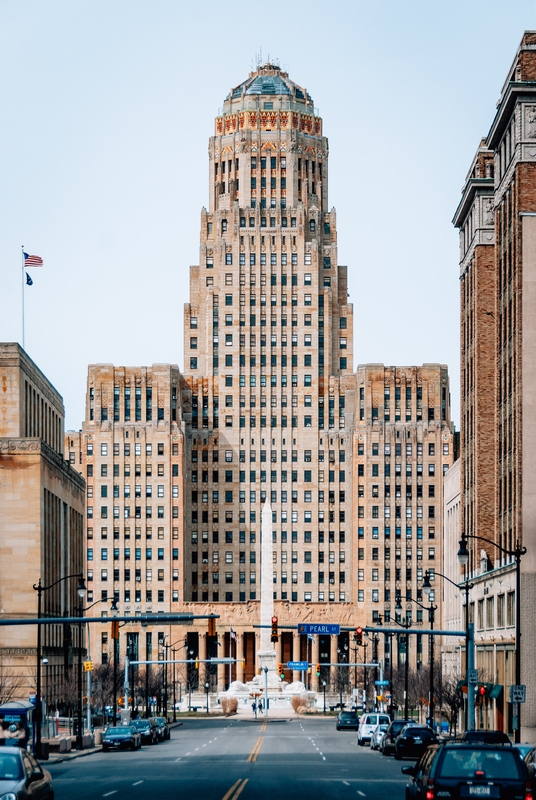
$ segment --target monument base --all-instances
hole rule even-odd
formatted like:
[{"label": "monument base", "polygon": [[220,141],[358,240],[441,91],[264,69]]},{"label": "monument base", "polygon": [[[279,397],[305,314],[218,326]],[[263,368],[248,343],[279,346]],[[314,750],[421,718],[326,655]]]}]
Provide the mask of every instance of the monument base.
[{"label": "monument base", "polygon": [[276,659],[277,655],[275,650],[257,651],[257,664],[259,669],[259,673],[255,677],[260,687],[264,688],[267,680],[268,690],[277,690],[281,691],[281,680],[278,672]]}]

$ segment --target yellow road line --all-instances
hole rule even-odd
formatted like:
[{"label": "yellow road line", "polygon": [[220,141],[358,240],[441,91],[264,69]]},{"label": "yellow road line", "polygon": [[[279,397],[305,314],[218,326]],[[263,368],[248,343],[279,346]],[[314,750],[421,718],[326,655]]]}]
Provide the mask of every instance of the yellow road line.
[{"label": "yellow road line", "polygon": [[265,732],[267,728],[267,724],[268,723],[264,722],[261,727],[260,731],[263,732]]},{"label": "yellow road line", "polygon": [[262,746],[265,737],[259,737],[253,749],[248,757],[247,762],[255,762]]},{"label": "yellow road line", "polygon": [[228,792],[224,796],[222,800],[236,800],[244,788],[248,781],[248,779],[238,779]]}]

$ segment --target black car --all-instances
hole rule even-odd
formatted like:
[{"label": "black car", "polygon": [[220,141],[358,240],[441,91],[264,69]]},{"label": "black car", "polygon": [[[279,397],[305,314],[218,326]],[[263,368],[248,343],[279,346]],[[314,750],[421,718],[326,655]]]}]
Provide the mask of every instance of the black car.
[{"label": "black car", "polygon": [[522,756],[526,765],[527,766],[534,796],[536,789],[536,747],[528,745],[516,745],[514,749],[521,749],[522,747],[526,747],[530,748],[524,753],[522,751]]},{"label": "black car", "polygon": [[475,742],[490,744],[510,744],[511,741],[507,735],[503,731],[493,730],[467,730],[460,736],[460,740],[475,743]]},{"label": "black car", "polygon": [[391,755],[394,751],[394,743],[396,738],[404,727],[409,724],[412,724],[410,720],[398,718],[392,721],[389,725],[381,743],[380,750],[386,756]]},{"label": "black car", "polygon": [[155,717],[154,719],[158,730],[158,734],[160,741],[169,740],[170,738],[170,729],[165,718],[163,717]]},{"label": "black car", "polygon": [[141,737],[140,733],[134,725],[124,725],[116,727],[110,726],[105,730],[102,739],[102,748],[104,752],[114,749],[114,750],[125,749],[136,750],[141,747]]},{"label": "black car", "polygon": [[357,712],[353,711],[342,711],[337,715],[336,726],[336,730],[357,730],[359,725],[359,718]]},{"label": "black car", "polygon": [[140,732],[142,744],[157,744],[159,740],[158,729],[155,721],[152,717],[150,718],[133,720],[132,725]]},{"label": "black car", "polygon": [[43,768],[27,750],[13,746],[0,747],[0,793],[2,798],[39,798],[43,800],[53,800],[54,794],[51,775],[47,770]]},{"label": "black car", "polygon": [[394,756],[397,761],[405,757],[420,758],[429,745],[437,743],[437,738],[433,730],[427,727],[410,724],[404,727],[396,738],[394,744]]},{"label": "black car", "polygon": [[487,798],[499,800],[531,800],[532,796],[528,768],[514,747],[502,745],[492,745],[454,742],[430,746],[415,765],[402,768],[402,773],[412,776],[406,788],[406,800],[433,800],[437,798],[449,798],[449,800],[468,800],[472,798]]}]

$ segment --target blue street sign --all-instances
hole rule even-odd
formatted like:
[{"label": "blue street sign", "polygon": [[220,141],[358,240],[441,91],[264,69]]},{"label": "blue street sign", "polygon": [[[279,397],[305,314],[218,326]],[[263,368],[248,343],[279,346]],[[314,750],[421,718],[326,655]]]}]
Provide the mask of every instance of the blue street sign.
[{"label": "blue street sign", "polygon": [[375,685],[380,686],[389,686],[389,681],[387,680],[383,680],[381,681],[375,681]]},{"label": "blue street sign", "polygon": [[336,635],[340,634],[340,624],[312,624],[302,623],[297,625],[298,634]]},{"label": "blue street sign", "polygon": [[309,666],[307,661],[288,661],[287,664],[287,669],[292,670],[300,671],[304,671],[308,670],[308,666]]}]

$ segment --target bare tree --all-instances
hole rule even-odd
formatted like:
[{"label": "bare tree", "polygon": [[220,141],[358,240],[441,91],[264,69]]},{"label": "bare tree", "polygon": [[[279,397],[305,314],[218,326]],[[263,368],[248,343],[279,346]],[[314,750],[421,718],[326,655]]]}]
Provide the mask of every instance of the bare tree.
[{"label": "bare tree", "polygon": [[463,694],[460,687],[460,683],[458,675],[454,672],[450,672],[442,676],[441,691],[437,705],[440,709],[442,717],[448,721],[450,728],[454,730],[454,734],[456,734],[457,722],[459,713],[463,706]]},{"label": "bare tree", "polygon": [[4,660],[0,657],[0,704],[8,702],[20,696],[24,683],[22,677],[13,672],[13,670],[7,666]]}]

